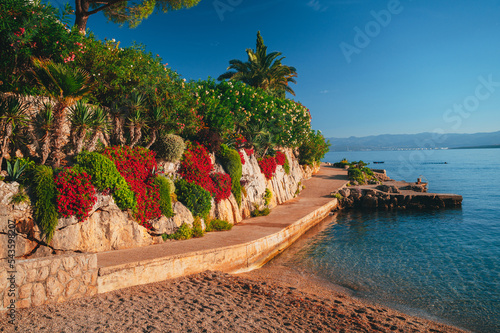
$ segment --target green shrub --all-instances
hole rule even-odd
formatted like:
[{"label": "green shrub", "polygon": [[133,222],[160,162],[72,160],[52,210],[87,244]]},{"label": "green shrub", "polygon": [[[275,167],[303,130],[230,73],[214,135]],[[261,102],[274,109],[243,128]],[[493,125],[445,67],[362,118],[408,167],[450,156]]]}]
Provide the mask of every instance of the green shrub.
[{"label": "green shrub", "polygon": [[198,238],[205,236],[204,235],[204,231],[202,227],[201,221],[199,217],[196,217],[193,223],[192,233],[193,237]]},{"label": "green shrub", "polygon": [[290,166],[288,158],[285,155],[285,164],[283,166],[285,172],[288,176],[290,173]]},{"label": "green shrub", "polygon": [[160,197],[160,209],[163,215],[169,218],[175,216],[172,206],[171,195],[171,191],[173,188],[175,192],[175,188],[171,180],[163,176],[156,176],[154,182],[157,186],[158,185]]},{"label": "green shrub", "polygon": [[334,194],[331,196],[337,199],[340,200],[344,197],[339,193],[338,192]]},{"label": "green shrub", "polygon": [[179,201],[185,205],[191,212],[195,216],[199,216],[203,217],[207,216],[210,211],[211,207],[211,202],[212,198],[210,193],[197,184],[190,183],[183,179],[181,179],[175,182],[176,192],[177,197]]},{"label": "green shrub", "polygon": [[20,185],[18,188],[18,192],[14,195],[12,196],[11,201],[12,204],[19,204],[25,202],[30,202],[29,196],[27,194],[24,188],[24,186]]},{"label": "green shrub", "polygon": [[114,162],[104,155],[94,152],[83,152],[76,157],[76,164],[92,177],[92,183],[96,188],[97,190],[102,192],[107,190],[111,190],[114,199],[119,208],[123,210],[130,209],[134,210],[137,205],[134,193],[130,188],[126,181],[119,172]]},{"label": "green shrub", "polygon": [[299,148],[299,163],[302,165],[313,165],[319,162],[329,150],[330,142],[324,138],[320,131],[311,130],[306,140],[304,140],[302,144]]},{"label": "green shrub", "polygon": [[51,240],[57,227],[58,217],[56,205],[57,190],[54,181],[54,177],[52,168],[44,165],[38,165],[34,171],[34,192],[36,200],[33,215],[36,222],[45,236],[47,245]]},{"label": "green shrub", "polygon": [[360,169],[356,168],[352,168],[348,169],[348,176],[349,180],[359,182],[357,183],[362,184],[366,181],[365,180],[363,173]]},{"label": "green shrub", "polygon": [[374,176],[374,175],[373,171],[369,168],[368,167],[364,167],[361,169],[366,175],[370,176]]},{"label": "green shrub", "polygon": [[193,237],[193,231],[189,226],[188,224],[184,223],[176,230],[176,232],[170,235],[163,237],[163,234],[162,237],[164,239],[186,240]]},{"label": "green shrub", "polygon": [[240,182],[242,174],[242,165],[241,158],[239,154],[235,149],[230,149],[226,144],[222,144],[218,155],[226,172],[230,175],[232,183],[231,190],[235,197],[239,206],[241,205],[241,184]]},{"label": "green shrub", "polygon": [[270,214],[270,209],[267,207],[261,210],[260,210],[257,208],[253,209],[255,210],[251,212],[251,216],[254,217],[262,216],[266,216]]},{"label": "green shrub", "polygon": [[162,159],[174,163],[180,160],[183,154],[186,147],[184,140],[179,136],[172,134],[162,134],[153,147],[153,150],[157,152],[157,156]]},{"label": "green shrub", "polygon": [[264,196],[265,204],[266,206],[270,204],[272,197],[272,191],[267,188],[266,188]]},{"label": "green shrub", "polygon": [[217,231],[222,231],[231,230],[233,226],[232,224],[224,220],[215,219],[208,222],[206,228],[206,232]]}]

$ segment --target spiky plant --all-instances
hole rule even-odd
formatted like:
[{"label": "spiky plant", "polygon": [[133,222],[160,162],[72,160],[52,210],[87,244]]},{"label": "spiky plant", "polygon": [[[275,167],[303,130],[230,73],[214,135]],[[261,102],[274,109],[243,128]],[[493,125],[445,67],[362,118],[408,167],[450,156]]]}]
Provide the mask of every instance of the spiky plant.
[{"label": "spiky plant", "polygon": [[142,136],[142,129],[146,124],[146,117],[144,112],[146,103],[146,100],[144,95],[137,93],[132,93],[128,102],[128,118],[127,116],[130,139],[130,147],[134,147],[138,143]]},{"label": "spiky plant", "polygon": [[62,146],[66,138],[63,131],[63,125],[67,119],[66,108],[82,98],[84,96],[90,93],[92,89],[90,82],[90,75],[85,71],[79,68],[72,68],[64,64],[54,62],[50,60],[45,60],[33,58],[33,72],[37,81],[56,102],[54,108],[52,132],[53,142],[53,163],[55,167],[59,167],[63,157]]},{"label": "spiky plant", "polygon": [[51,139],[51,133],[54,120],[53,113],[53,107],[51,103],[46,103],[40,112],[36,115],[35,122],[36,133],[38,134],[38,138],[35,137],[35,142],[37,142],[37,147],[39,148],[41,157],[42,159],[41,164],[44,165],[50,153]]},{"label": "spiky plant", "polygon": [[84,141],[86,137],[89,130],[91,129],[93,121],[93,110],[88,106],[87,101],[81,99],[74,104],[70,109],[70,114],[69,118],[71,123],[71,137],[73,144],[75,148],[75,154],[79,154],[82,150],[84,146]]},{"label": "spiky plant", "polygon": [[91,137],[87,146],[87,150],[92,151],[96,149],[98,138],[104,139],[104,135],[108,132],[109,128],[109,124],[107,112],[101,107],[96,107],[93,111],[91,119],[92,133]]},{"label": "spiky plant", "polygon": [[148,149],[154,144],[157,138],[158,131],[164,128],[166,124],[165,109],[160,106],[155,106],[150,108],[148,114],[147,120],[149,131],[150,129],[149,135],[149,139],[145,147]]},{"label": "spiky plant", "polygon": [[0,135],[1,140],[0,151],[0,168],[4,158],[10,151],[9,147],[14,131],[16,127],[25,127],[28,122],[28,118],[26,114],[28,109],[28,105],[24,103],[17,97],[13,96],[0,100]]},{"label": "spiky plant", "polygon": [[111,105],[109,109],[109,114],[111,115],[112,127],[113,128],[112,139],[113,143],[119,145],[123,146],[125,143],[125,139],[123,131],[124,123],[124,110],[116,102]]}]

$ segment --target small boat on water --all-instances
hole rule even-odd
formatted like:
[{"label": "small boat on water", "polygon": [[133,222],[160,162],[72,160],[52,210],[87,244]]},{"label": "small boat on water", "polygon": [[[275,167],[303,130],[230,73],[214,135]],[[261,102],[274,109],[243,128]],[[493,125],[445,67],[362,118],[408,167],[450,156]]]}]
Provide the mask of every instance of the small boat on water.
[{"label": "small boat on water", "polygon": [[382,161],[375,161],[372,163],[377,164],[382,164],[386,162]]}]

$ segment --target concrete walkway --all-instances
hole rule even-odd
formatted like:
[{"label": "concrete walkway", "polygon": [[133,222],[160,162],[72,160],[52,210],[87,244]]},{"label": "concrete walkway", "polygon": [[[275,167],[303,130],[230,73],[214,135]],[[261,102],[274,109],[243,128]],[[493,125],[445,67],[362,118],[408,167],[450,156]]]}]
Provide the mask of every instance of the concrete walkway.
[{"label": "concrete walkway", "polygon": [[346,170],[323,166],[319,172],[310,179],[303,182],[305,188],[298,197],[274,208],[268,216],[247,219],[236,225],[229,231],[208,233],[204,237],[181,241],[170,241],[160,244],[144,247],[97,253],[97,263],[99,268],[98,291],[100,293],[140,284],[155,282],[183,275],[195,273],[208,269],[230,272],[251,270],[262,265],[292,243],[306,231],[325,217],[337,204],[337,199],[330,197],[331,192],[345,185],[348,181]]}]

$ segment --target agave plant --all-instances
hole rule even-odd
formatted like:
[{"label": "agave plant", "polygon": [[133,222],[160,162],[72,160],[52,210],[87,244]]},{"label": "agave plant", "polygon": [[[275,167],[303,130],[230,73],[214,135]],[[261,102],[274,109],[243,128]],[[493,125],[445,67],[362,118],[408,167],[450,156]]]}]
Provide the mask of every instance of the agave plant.
[{"label": "agave plant", "polygon": [[0,134],[2,138],[0,148],[0,168],[4,158],[9,152],[9,144],[11,141],[15,127],[22,127],[26,126],[28,122],[28,118],[26,114],[29,107],[18,98],[12,96],[0,101]]},{"label": "agave plant", "polygon": [[20,165],[20,161],[21,160],[17,159],[13,166],[10,162],[11,161],[7,161],[7,170],[8,178],[12,181],[18,181],[20,177],[25,170],[25,169],[28,164],[29,163],[25,163],[22,165]]},{"label": "agave plant", "polygon": [[47,92],[52,98],[56,99],[56,104],[54,107],[52,133],[54,166],[59,168],[61,160],[64,156],[62,152],[62,147],[65,137],[62,129],[67,117],[66,112],[66,108],[83,97],[91,92],[90,77],[88,73],[79,68],[72,68],[64,64],[55,63],[50,60],[42,60],[34,57],[33,62],[34,65],[33,72],[37,81]]},{"label": "agave plant", "polygon": [[112,139],[113,143],[123,146],[125,143],[125,139],[123,131],[124,115],[123,109],[115,102],[111,106],[109,109],[109,113],[111,117],[113,131],[112,135]]}]

